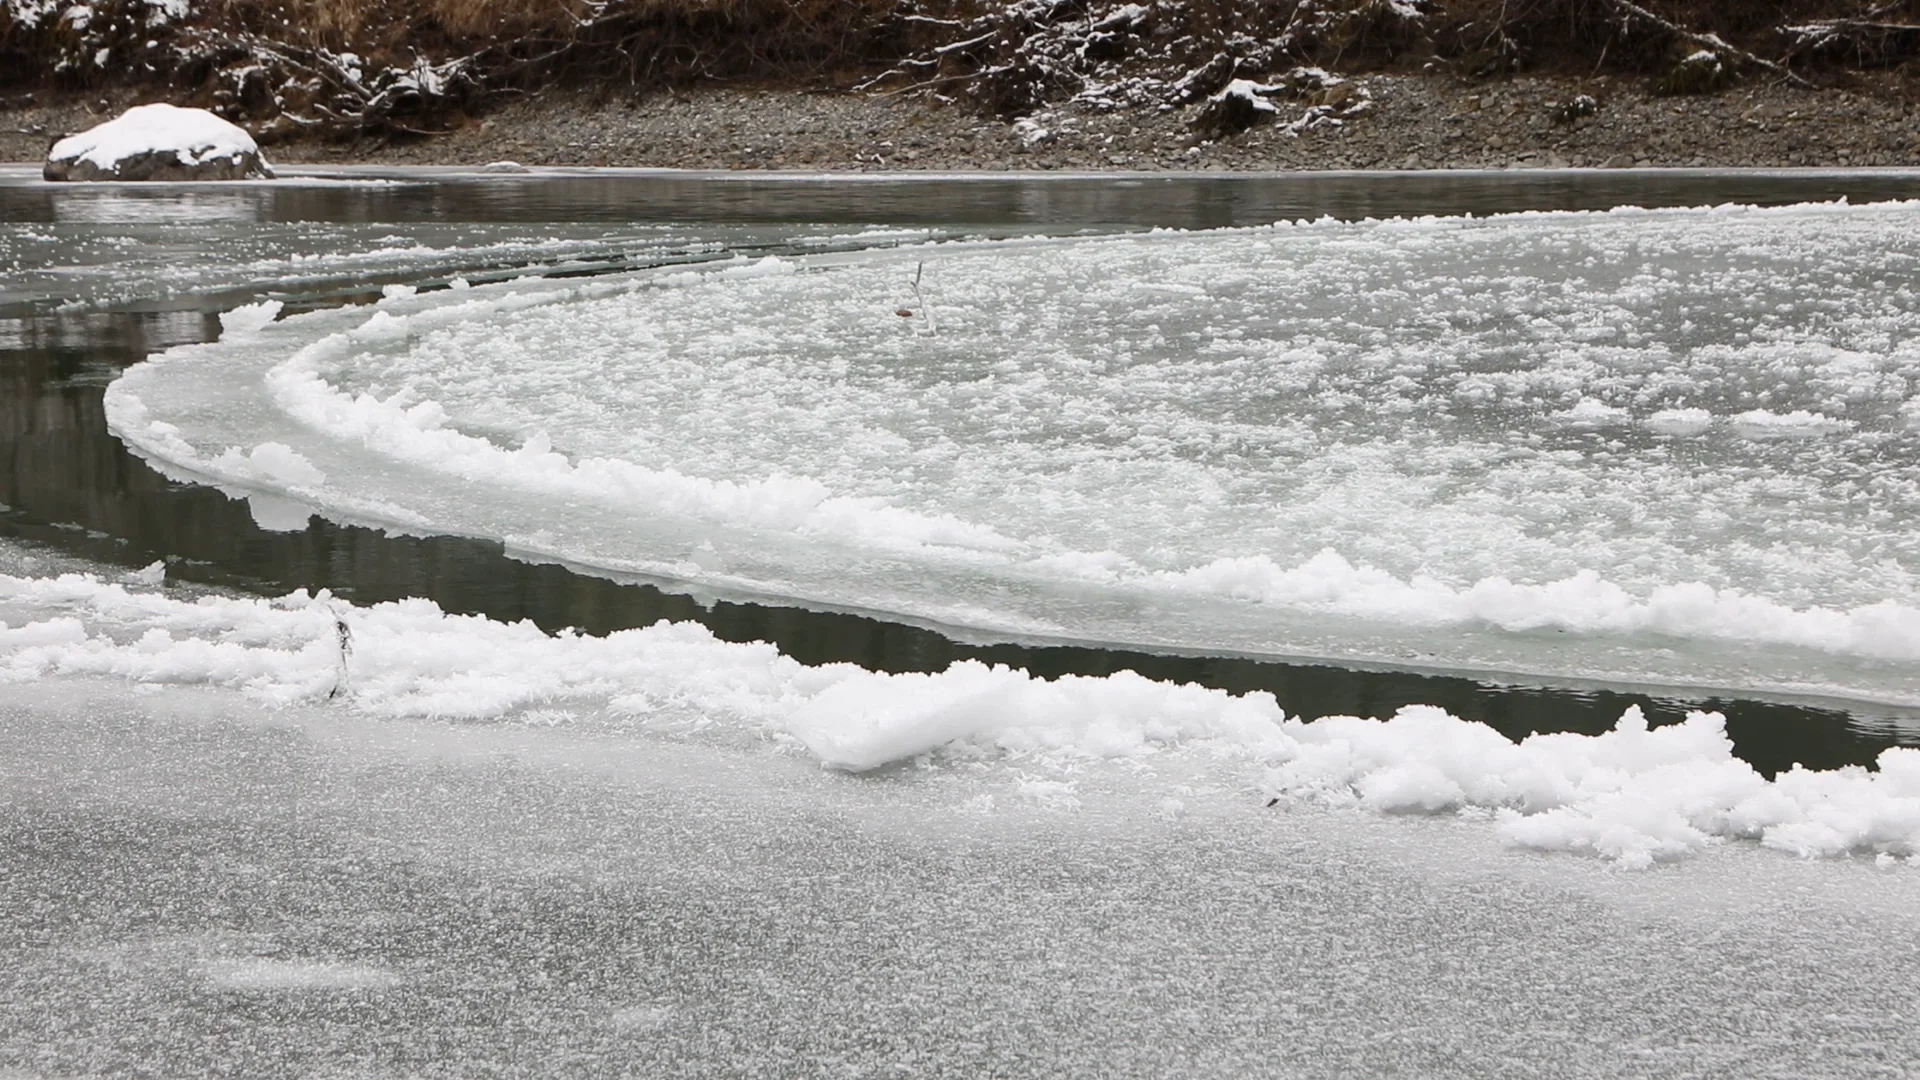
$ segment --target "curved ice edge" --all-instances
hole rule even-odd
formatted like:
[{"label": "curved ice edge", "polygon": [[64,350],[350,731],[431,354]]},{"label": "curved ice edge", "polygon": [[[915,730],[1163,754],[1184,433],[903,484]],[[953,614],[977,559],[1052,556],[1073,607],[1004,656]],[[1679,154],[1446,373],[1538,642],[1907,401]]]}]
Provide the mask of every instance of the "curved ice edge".
[{"label": "curved ice edge", "polygon": [[[1403,578],[1326,549],[1297,566],[1283,566],[1267,556],[1229,557],[1181,570],[1115,569],[1113,553],[1034,553],[992,529],[949,517],[930,517],[833,495],[819,482],[774,477],[748,486],[641,467],[611,458],[572,462],[538,442],[512,452],[408,414],[386,424],[368,414],[398,408],[360,399],[303,419],[332,425],[414,464],[447,469],[470,479],[521,479],[528,488],[573,490],[582,497],[691,512],[716,508],[760,528],[784,528],[832,537],[886,535],[885,547],[975,563],[1044,583],[1066,583],[1152,597],[1234,601],[1300,613],[1423,628],[1478,628],[1510,633],[1560,632],[1582,635],[1648,635],[1681,641],[1784,646],[1870,661],[1920,662],[1920,608],[1889,600],[1848,608],[1804,607],[1700,582],[1671,583],[1640,597],[1588,569],[1548,583],[1527,583],[1496,576],[1457,586],[1421,574]],[[265,442],[244,451],[230,446],[209,459],[167,424],[151,420],[123,379],[109,386],[105,403],[111,427],[131,448],[169,471],[411,529],[432,528],[418,513],[325,487],[325,476],[282,443]],[[660,575],[769,600],[830,604],[834,598],[790,593],[772,583],[733,578],[677,563],[603,567],[611,571]],[[534,537],[488,536],[544,557],[591,567],[595,562]],[[890,617],[929,618],[951,625],[952,615],[865,608]],[[962,628],[1030,633],[1045,628],[993,624]]]},{"label": "curved ice edge", "polygon": [[[1040,575],[1046,581],[1134,592],[1137,596],[1231,601],[1305,614],[1429,629],[1487,630],[1514,635],[1549,632],[1798,648],[1846,658],[1898,662],[1920,661],[1920,608],[1884,601],[1852,608],[1794,607],[1771,599],[1691,581],[1661,586],[1642,599],[1589,570],[1545,583],[1515,582],[1497,575],[1460,587],[1419,575],[1403,579],[1327,549],[1296,567],[1284,567],[1265,556],[1224,558],[1188,570],[1146,572],[1122,579],[1099,557],[1049,556],[1001,567]],[[449,533],[404,507],[298,481],[325,477],[282,444],[265,442],[244,453],[233,447],[207,459],[164,423],[149,422],[139,400],[117,382],[108,388],[108,413],[114,429],[133,451],[170,479],[213,485],[232,497],[262,496],[349,524],[423,536]],[[502,542],[507,556],[530,562],[549,562],[616,580],[635,578],[675,591],[756,603],[791,604],[922,626],[952,636],[982,635],[1084,647],[1192,651],[1192,643],[1125,638],[1091,640],[1064,627],[981,612],[903,610],[795,589],[791,584],[720,573],[686,562],[629,561],[616,565],[545,542],[543,537],[459,533]],[[1901,706],[1916,704],[1910,697],[1793,681],[1735,686],[1683,680],[1672,686],[1695,691],[1762,692]],[[1369,653],[1228,650],[1248,658],[1297,662],[1378,663],[1396,670],[1429,670],[1428,666]],[[1503,667],[1492,674],[1536,679],[1566,677],[1567,672]],[[1432,672],[1482,677],[1490,671],[1442,664]]]},{"label": "curved ice edge", "polygon": [[[378,716],[488,719],[560,704],[600,709],[650,725],[730,728],[803,748],[826,766],[856,772],[911,758],[939,761],[945,748],[1017,757],[1023,767],[1057,767],[1186,751],[1245,764],[1272,798],[1309,800],[1381,813],[1452,814],[1490,819],[1505,841],[1520,847],[1594,854],[1632,868],[1689,855],[1717,843],[1742,839],[1805,857],[1873,854],[1880,863],[1920,862],[1920,749],[1886,749],[1875,769],[1793,770],[1770,782],[1734,756],[1720,714],[1695,712],[1683,723],[1651,730],[1635,708],[1609,733],[1536,735],[1518,743],[1431,706],[1409,706],[1386,721],[1337,716],[1308,722],[1287,717],[1274,697],[1152,681],[1131,672],[1045,681],[1016,670],[963,661],[938,674],[884,674],[847,664],[806,668],[765,644],[726,644],[696,624],[663,622],[598,638],[447,613],[421,598],[353,608],[326,595],[297,593],[275,600],[204,597],[192,602],[70,573],[53,579],[0,575],[0,610],[28,616],[18,627],[0,621],[0,682],[63,676],[113,676],[141,683],[223,685],[273,705],[337,702]],[[342,625],[354,648],[342,649]]]}]

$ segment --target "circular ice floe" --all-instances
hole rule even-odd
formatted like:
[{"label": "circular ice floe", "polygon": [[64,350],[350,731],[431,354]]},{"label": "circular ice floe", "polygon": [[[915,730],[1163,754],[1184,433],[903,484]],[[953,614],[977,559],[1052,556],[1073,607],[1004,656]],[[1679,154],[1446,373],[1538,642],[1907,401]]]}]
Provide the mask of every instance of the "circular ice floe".
[{"label": "circular ice floe", "polygon": [[1914,207],[1897,205],[1310,224],[1211,233],[941,246],[551,284],[387,296],[375,309],[306,314],[131,370],[108,394],[114,430],[151,458],[220,483],[264,486],[340,516],[499,537],[516,550],[602,568],[1003,632],[1198,648],[1406,660],[1424,664],[1919,692],[1906,673],[1859,662],[1920,660],[1920,476],[1903,407],[1916,393]]}]

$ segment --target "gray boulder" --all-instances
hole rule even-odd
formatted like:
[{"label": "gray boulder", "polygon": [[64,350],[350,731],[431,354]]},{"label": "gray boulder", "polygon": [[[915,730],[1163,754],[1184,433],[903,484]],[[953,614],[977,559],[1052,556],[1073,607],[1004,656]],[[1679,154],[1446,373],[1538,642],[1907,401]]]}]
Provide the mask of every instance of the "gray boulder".
[{"label": "gray boulder", "polygon": [[150,104],[131,108],[120,116],[81,133],[60,139],[50,149],[42,174],[48,181],[152,181],[270,179],[275,175],[252,137],[240,128],[206,110],[181,108],[166,104]]}]

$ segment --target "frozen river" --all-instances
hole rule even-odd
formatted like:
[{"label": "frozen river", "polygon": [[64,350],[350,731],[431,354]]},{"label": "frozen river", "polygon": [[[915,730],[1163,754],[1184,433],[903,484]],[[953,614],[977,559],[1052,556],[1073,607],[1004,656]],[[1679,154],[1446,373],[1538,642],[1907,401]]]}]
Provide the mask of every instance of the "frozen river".
[{"label": "frozen river", "polygon": [[0,1072],[318,1075],[561,1073],[832,1075],[1900,1075],[1914,1055],[1911,927],[1920,833],[1920,551],[1912,537],[1920,468],[1915,239],[1917,180],[1900,174],[852,181],[406,174],[220,188],[61,189],[0,181],[0,411],[0,719],[6,908],[22,911],[0,997]]},{"label": "frozen river", "polygon": [[[1920,875],[1856,862],[1803,861],[1736,844],[1652,873],[1622,873],[1599,860],[1517,857],[1484,830],[1449,819],[1371,817],[1337,810],[1250,811],[1233,771],[1185,771],[1178,809],[1142,796],[1138,771],[1083,774],[1074,808],[1017,793],[1015,780],[912,770],[876,783],[758,752],[543,731],[368,720],[334,710],[258,711],[221,692],[177,688],[132,699],[119,684],[86,682],[12,688],[0,708],[0,905],[0,1068],[7,1076],[811,1076],[1604,1078],[1708,1076],[1903,1077],[1919,1057]],[[993,811],[961,805],[997,792]]]}]

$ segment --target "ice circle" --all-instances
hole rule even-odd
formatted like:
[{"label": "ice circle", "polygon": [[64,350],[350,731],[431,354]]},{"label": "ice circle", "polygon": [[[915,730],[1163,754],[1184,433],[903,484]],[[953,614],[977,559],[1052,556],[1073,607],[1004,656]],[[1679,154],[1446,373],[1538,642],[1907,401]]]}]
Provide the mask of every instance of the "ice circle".
[{"label": "ice circle", "polygon": [[164,470],[392,528],[496,537],[525,557],[1002,635],[1920,701],[1920,402],[1919,205],[1883,204],[1309,223],[1217,232],[948,244],[428,292],[270,322],[241,313],[218,344],[177,349],[130,369],[107,393],[113,430]]}]

